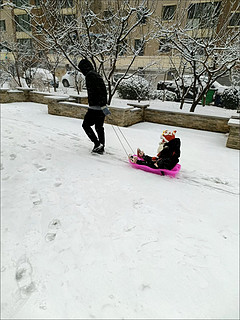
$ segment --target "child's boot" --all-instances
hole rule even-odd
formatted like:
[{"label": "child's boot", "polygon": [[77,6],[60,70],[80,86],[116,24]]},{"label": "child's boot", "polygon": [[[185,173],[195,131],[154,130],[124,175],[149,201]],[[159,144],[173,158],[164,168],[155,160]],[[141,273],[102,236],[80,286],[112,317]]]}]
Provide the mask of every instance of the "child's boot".
[{"label": "child's boot", "polygon": [[130,162],[135,163],[137,162],[137,159],[136,155],[135,157],[131,155],[128,155],[128,159],[129,157]]},{"label": "child's boot", "polygon": [[138,147],[137,152],[137,156],[141,158],[144,156],[144,152],[140,149]]}]

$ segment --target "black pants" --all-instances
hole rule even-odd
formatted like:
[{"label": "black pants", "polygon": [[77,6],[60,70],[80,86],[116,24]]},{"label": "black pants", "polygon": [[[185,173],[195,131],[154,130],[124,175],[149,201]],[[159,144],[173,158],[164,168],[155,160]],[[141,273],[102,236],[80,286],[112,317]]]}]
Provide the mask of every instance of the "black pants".
[{"label": "black pants", "polygon": [[[82,126],[87,135],[92,142],[96,145],[99,143],[103,144],[104,147],[105,143],[105,139],[104,126],[103,128],[105,116],[102,110],[98,110],[88,109],[88,110],[84,118],[84,120]],[[95,125],[95,128],[97,135],[96,135],[91,127],[93,127],[91,126]]]},{"label": "black pants", "polygon": [[[174,168],[174,166],[178,163],[178,159],[177,157],[167,158],[163,158],[156,160],[158,161],[153,161],[151,156],[145,155],[143,156],[143,160],[137,160],[137,164],[143,165],[147,166],[151,168],[158,169],[156,168],[166,169],[170,170]],[[157,167],[153,164],[157,163]]]},{"label": "black pants", "polygon": [[152,160],[152,157],[148,156],[149,155],[144,155],[143,158],[143,160],[137,160],[137,164],[143,165],[156,169],[157,167],[153,164],[155,163],[157,163]]}]

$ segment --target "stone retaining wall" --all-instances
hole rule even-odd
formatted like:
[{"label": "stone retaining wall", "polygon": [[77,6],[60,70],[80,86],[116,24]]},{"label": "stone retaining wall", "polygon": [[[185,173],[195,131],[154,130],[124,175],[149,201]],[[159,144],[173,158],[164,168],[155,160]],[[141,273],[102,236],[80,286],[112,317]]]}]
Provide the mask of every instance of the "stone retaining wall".
[{"label": "stone retaining wall", "polygon": [[[29,101],[37,103],[46,104],[48,104],[48,97],[49,97],[53,96],[49,93],[49,94],[46,92],[41,92],[33,91],[29,93]],[[66,99],[68,97],[65,97],[65,101]]]},{"label": "stone retaining wall", "polygon": [[222,117],[210,116],[204,115],[192,114],[181,112],[163,111],[149,108],[145,110],[145,116],[144,121],[152,122],[174,126],[183,127],[202,130],[217,132],[225,133],[229,132],[228,122],[229,118],[227,117]]},{"label": "stone retaining wall", "polygon": [[48,113],[53,115],[69,117],[83,119],[88,108],[88,106],[87,105],[83,105],[72,102],[60,101],[56,99],[48,98]]},{"label": "stone retaining wall", "polygon": [[131,107],[121,108],[111,106],[109,109],[111,113],[111,115],[110,115],[105,118],[105,122],[109,124],[126,127],[130,126],[137,123],[142,122],[142,112],[140,109],[136,109]]},{"label": "stone retaining wall", "polygon": [[[153,108],[146,108],[142,106],[136,107],[126,105],[126,107],[121,107],[113,106],[109,107],[111,115],[106,117],[105,121],[106,123],[120,126],[129,126],[144,121],[180,127],[210,131],[215,132],[225,133],[229,132],[228,140],[226,146],[230,148],[240,149],[240,134],[239,119],[230,119],[226,117],[221,117],[202,115],[191,113],[178,112],[158,110]],[[79,103],[74,102],[73,99],[66,96],[58,96],[43,92],[37,92],[27,88],[17,88],[21,90],[16,90],[0,89],[0,99],[1,103],[20,102],[34,102],[48,105],[48,113],[54,115],[83,119],[87,110],[87,97],[78,97]]]},{"label": "stone retaining wall", "polygon": [[[54,115],[70,117],[76,118],[83,119],[88,108],[89,105],[76,103],[71,101],[64,101],[59,97],[45,97],[48,101],[48,113]],[[134,109],[130,107],[122,108],[114,107],[110,107],[111,115],[107,116],[105,120],[105,123],[121,126],[128,126],[142,121],[142,111],[138,109]]]},{"label": "stone retaining wall", "polygon": [[3,103],[20,102],[25,102],[29,101],[28,93],[18,90],[0,89],[0,102]]},{"label": "stone retaining wall", "polygon": [[239,149],[240,151],[240,120],[238,119],[233,119],[235,118],[231,119],[230,119],[228,123],[229,127],[229,133],[227,141],[226,146],[230,148]]}]

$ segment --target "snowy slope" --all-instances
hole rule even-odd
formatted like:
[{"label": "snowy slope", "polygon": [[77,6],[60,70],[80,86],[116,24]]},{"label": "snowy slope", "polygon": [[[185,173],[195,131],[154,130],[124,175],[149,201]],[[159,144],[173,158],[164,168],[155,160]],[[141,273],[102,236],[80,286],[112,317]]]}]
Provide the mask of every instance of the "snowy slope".
[{"label": "snowy slope", "polygon": [[[48,115],[46,105],[30,103],[2,104],[2,164],[1,169],[2,189],[2,257],[1,261],[2,291],[2,319],[88,319],[92,318],[129,319],[238,319],[238,230],[239,192],[239,152],[225,147],[227,135],[177,127],[177,136],[182,140],[181,171],[177,178],[162,177],[131,168],[127,161],[126,155],[111,125],[105,125],[107,150],[105,155],[90,155],[91,145],[81,127],[82,120]],[[134,150],[140,146],[146,153],[154,155],[157,149],[160,135],[165,128],[172,131],[173,127],[147,123],[142,123],[121,130]]]}]

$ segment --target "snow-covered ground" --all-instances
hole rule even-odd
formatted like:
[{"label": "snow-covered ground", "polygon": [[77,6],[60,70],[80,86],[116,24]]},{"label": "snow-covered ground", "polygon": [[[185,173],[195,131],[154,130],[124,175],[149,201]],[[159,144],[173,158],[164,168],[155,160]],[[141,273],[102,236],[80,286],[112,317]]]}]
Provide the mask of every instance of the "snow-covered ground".
[{"label": "snow-covered ground", "polygon": [[[1,266],[2,288],[2,319],[218,319],[239,319],[238,229],[239,197],[239,151],[225,148],[228,135],[148,123],[141,123],[128,128],[122,128],[120,133],[116,127],[105,125],[107,153],[101,156],[90,154],[92,146],[81,127],[82,120],[48,115],[46,105],[31,103],[12,103],[2,105],[2,152],[1,181],[2,209],[2,253]],[[163,177],[133,169],[128,163],[126,155],[113,129],[121,136],[122,132],[134,150],[139,146],[148,154],[155,155],[161,133],[164,129],[175,130],[182,143],[180,164],[182,168],[177,178]]]}]

